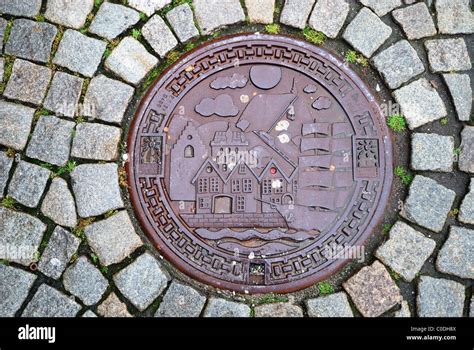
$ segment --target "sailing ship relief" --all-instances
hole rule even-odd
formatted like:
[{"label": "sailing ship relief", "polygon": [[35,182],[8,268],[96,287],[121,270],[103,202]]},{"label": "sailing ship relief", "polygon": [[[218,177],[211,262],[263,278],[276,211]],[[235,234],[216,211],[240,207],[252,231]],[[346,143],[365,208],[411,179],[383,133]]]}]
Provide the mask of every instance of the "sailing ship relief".
[{"label": "sailing ship relief", "polygon": [[211,82],[207,80],[198,88],[193,89],[176,109],[168,130],[168,142],[170,146],[166,153],[165,181],[171,205],[182,221],[202,239],[222,249],[260,255],[282,253],[296,249],[306,242],[316,238],[340,217],[354,191],[352,151],[352,127],[342,107],[322,86],[303,74],[296,74],[288,68],[262,64],[237,67],[230,74],[226,71],[219,72]]}]

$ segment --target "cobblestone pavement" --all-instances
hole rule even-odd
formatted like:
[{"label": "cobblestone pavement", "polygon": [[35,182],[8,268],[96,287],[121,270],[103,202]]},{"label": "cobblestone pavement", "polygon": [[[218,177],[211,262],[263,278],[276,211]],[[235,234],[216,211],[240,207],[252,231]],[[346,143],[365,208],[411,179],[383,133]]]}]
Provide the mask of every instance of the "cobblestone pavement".
[{"label": "cobblestone pavement", "polygon": [[[290,316],[294,317],[453,316],[472,316],[474,265],[474,129],[472,114],[472,58],[474,19],[470,0],[275,0],[123,0],[12,0],[0,2],[0,82],[0,316],[128,317],[132,316],[245,317]],[[124,167],[127,156],[126,133],[138,101],[162,70],[198,44],[227,33],[256,32],[292,34],[326,48],[340,56],[366,80],[382,104],[398,104],[402,109],[388,120],[395,146],[395,182],[392,202],[385,219],[368,244],[365,263],[354,262],[328,280],[306,290],[288,295],[247,296],[216,290],[193,281],[171,267],[148,242],[138,226],[129,203]]]}]

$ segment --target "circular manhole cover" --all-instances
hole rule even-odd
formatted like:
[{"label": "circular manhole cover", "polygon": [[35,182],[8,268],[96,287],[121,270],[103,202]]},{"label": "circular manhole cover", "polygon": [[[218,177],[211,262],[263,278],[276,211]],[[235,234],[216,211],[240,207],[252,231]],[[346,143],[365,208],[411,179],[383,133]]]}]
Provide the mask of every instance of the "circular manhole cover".
[{"label": "circular manhole cover", "polygon": [[216,287],[251,293],[288,292],[303,288],[333,273],[351,259],[381,219],[391,188],[391,142],[379,107],[361,80],[341,62],[322,49],[290,37],[259,35],[240,35],[213,41],[186,55],[160,77],[143,100],[133,122],[129,136],[130,158],[128,169],[132,203],[146,234],[169,261],[192,277]]}]

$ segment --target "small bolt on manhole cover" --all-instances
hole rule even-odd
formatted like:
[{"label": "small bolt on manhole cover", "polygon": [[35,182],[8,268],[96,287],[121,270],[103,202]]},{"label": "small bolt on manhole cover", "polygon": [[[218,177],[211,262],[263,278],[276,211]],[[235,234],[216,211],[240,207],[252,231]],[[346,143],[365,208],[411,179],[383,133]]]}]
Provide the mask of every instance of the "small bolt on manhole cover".
[{"label": "small bolt on manhole cover", "polygon": [[128,169],[132,202],[143,229],[163,255],[183,272],[200,281],[221,288],[248,293],[289,292],[304,288],[332,274],[354,257],[351,248],[361,247],[377,225],[388,199],[391,185],[391,144],[381,111],[372,95],[353,71],[326,51],[294,38],[256,34],[229,37],[211,42],[184,56],[158,79],[142,102],[133,122],[129,137],[131,153]]}]

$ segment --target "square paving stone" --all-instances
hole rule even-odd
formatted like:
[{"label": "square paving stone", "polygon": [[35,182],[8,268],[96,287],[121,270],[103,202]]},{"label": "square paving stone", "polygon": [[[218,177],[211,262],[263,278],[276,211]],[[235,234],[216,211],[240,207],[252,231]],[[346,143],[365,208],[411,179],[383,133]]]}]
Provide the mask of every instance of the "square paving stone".
[{"label": "square paving stone", "polygon": [[73,191],[76,199],[77,210],[80,217],[87,217],[100,215],[112,210],[120,208],[124,206],[121,196],[118,180],[118,170],[117,164],[107,163],[109,164],[85,164],[77,166],[71,173]]},{"label": "square paving stone", "polygon": [[440,33],[447,34],[467,34],[474,33],[474,15],[469,0],[436,0],[435,5]]},{"label": "square paving stone", "polygon": [[292,318],[303,317],[303,311],[301,307],[290,303],[278,302],[280,303],[273,303],[256,306],[254,310],[255,314],[255,317],[277,317]]},{"label": "square paving stone", "polygon": [[94,5],[94,0],[48,0],[45,14],[45,18],[52,22],[71,28],[78,29],[83,27],[89,14],[92,10]]},{"label": "square paving stone", "polygon": [[26,307],[22,314],[22,317],[44,317],[42,318],[51,317],[75,317],[81,308],[81,306],[70,298],[52,287],[42,283],[38,290]]},{"label": "square paving stone", "polygon": [[392,14],[395,20],[400,24],[408,39],[413,40],[419,39],[436,35],[437,31],[428,8],[425,3],[421,2],[401,9],[394,10]]},{"label": "square paving stone", "polygon": [[462,317],[463,313],[465,298],[465,287],[461,284],[454,281],[443,279],[434,278],[427,276],[421,276],[418,286],[417,305],[417,313],[419,317]]},{"label": "square paving stone", "polygon": [[355,305],[364,317],[378,317],[393,307],[401,302],[401,297],[399,289],[384,266],[376,260],[372,265],[362,268],[359,272],[342,284],[344,288],[350,296]]},{"label": "square paving stone", "polygon": [[112,52],[105,62],[106,67],[126,81],[135,85],[139,83],[148,73],[151,69],[157,65],[158,59],[149,53],[142,44],[132,37],[125,37],[120,43]]},{"label": "square paving stone", "polygon": [[99,317],[95,314],[95,313],[90,310],[88,310],[80,317],[93,318]]},{"label": "square paving stone", "polygon": [[0,264],[0,317],[14,317],[16,312],[18,311],[28,295],[29,291],[37,277],[33,274],[20,269]]},{"label": "square paving stone", "polygon": [[13,163],[13,158],[8,157],[6,152],[0,152],[0,199],[3,198],[4,191],[9,177],[9,173]]},{"label": "square paving stone", "polygon": [[[470,184],[469,191],[464,198],[460,207],[459,213],[458,217],[459,221],[464,223],[474,225],[474,178],[471,178]],[[1,189],[1,184],[0,187]]]},{"label": "square paving stone", "polygon": [[[3,49],[4,33],[7,26],[8,25],[8,21],[2,18],[0,18],[0,50],[4,50]],[[3,0],[0,0],[0,4],[1,2]],[[3,80],[2,78],[1,80]]]},{"label": "square paving stone", "polygon": [[142,30],[142,34],[145,39],[159,56],[163,58],[163,57],[179,43],[162,18],[158,15],[155,15],[143,26]]},{"label": "square paving stone", "polygon": [[323,33],[330,38],[336,38],[346,19],[350,9],[349,4],[344,0],[318,0],[309,19],[309,26],[314,29]]},{"label": "square paving stone", "polygon": [[390,37],[392,30],[389,26],[382,22],[380,18],[367,8],[363,8],[346,28],[342,37],[357,50],[361,52],[366,57],[370,58],[381,45]]},{"label": "square paving stone", "polygon": [[461,147],[459,158],[459,170],[470,173],[474,173],[474,126],[465,126],[461,134],[461,144],[460,149]]},{"label": "square paving stone", "polygon": [[169,11],[166,15],[167,19],[177,36],[180,41],[184,42],[192,38],[199,36],[199,32],[194,23],[194,16],[192,10],[188,4],[184,4],[176,7]]},{"label": "square paving stone", "polygon": [[285,0],[284,6],[280,16],[280,22],[289,26],[301,29],[303,29],[306,27],[306,23],[313,7],[315,0]]},{"label": "square paving stone", "polygon": [[53,41],[57,33],[57,30],[55,26],[44,22],[39,22],[23,19],[16,19],[13,23],[8,40],[5,47],[5,53],[14,56],[45,63],[49,61]]},{"label": "square paving stone", "polygon": [[441,119],[447,115],[447,111],[443,101],[437,91],[424,77],[393,92],[393,95],[395,99],[400,106],[402,114],[405,116],[409,127],[412,130],[425,124]]},{"label": "square paving stone", "polygon": [[458,38],[456,39],[445,39],[429,40],[425,42],[425,46],[428,52],[428,56],[430,67],[433,72],[449,72],[466,70],[470,70],[472,67],[466,44],[463,38]]},{"label": "square paving stone", "polygon": [[401,304],[401,306],[399,310],[394,313],[394,317],[399,318],[405,318],[412,317],[412,316],[409,305],[404,299]]},{"label": "square paving stone", "polygon": [[380,72],[390,89],[395,89],[399,87],[404,83],[410,80],[425,71],[424,65],[423,64],[415,50],[407,40],[401,40],[383,51],[374,57],[373,61],[376,69]]},{"label": "square paving stone", "polygon": [[118,317],[122,318],[127,317],[132,317],[133,316],[129,313],[125,304],[119,300],[115,293],[111,293],[97,308],[97,312],[104,317]]},{"label": "square paving stone", "polygon": [[30,62],[19,59],[15,59],[13,66],[13,69],[5,90],[3,94],[5,97],[31,103],[37,105],[41,104],[45,95],[52,76],[52,72],[49,68],[34,64]]},{"label": "square paving stone", "polygon": [[52,164],[59,166],[62,166],[66,164],[69,158],[71,139],[72,141],[72,133],[76,123],[68,121],[52,116],[41,116],[36,125],[30,142],[27,148],[26,155],[29,157],[33,158]]},{"label": "square paving stone", "polygon": [[61,178],[57,177],[54,178],[48,191],[42,202],[41,208],[41,212],[56,223],[56,224],[67,227],[75,227],[77,224],[77,217],[74,199],[69,189],[66,181]]},{"label": "square paving stone", "polygon": [[275,0],[245,0],[245,5],[250,22],[255,23],[268,24],[273,23],[274,12],[275,8]]},{"label": "square paving stone", "polygon": [[401,212],[401,216],[418,225],[436,232],[442,231],[449,212],[453,204],[456,195],[455,192],[439,184],[434,180],[417,174],[410,186],[409,193]]},{"label": "square paving stone", "polygon": [[369,7],[380,17],[382,17],[396,8],[402,6],[402,4],[401,0],[360,0],[361,3],[365,6]]},{"label": "square paving stone", "polygon": [[411,141],[411,165],[412,169],[425,171],[428,170],[432,171],[449,172],[453,171],[454,151],[454,137],[435,134],[417,133],[413,133]]},{"label": "square paving stone", "polygon": [[113,160],[117,158],[118,154],[118,146],[121,134],[121,128],[94,123],[80,123],[77,127],[72,147],[71,156],[77,158],[99,160]]},{"label": "square paving stone", "polygon": [[120,212],[104,220],[93,223],[85,228],[85,234],[89,244],[98,257],[101,264],[106,266],[120,262],[142,245],[141,239],[136,233],[129,217],[126,211],[120,211]]},{"label": "square paving stone", "polygon": [[54,75],[52,82],[44,103],[44,108],[56,113],[58,115],[73,117],[76,113],[81,93],[84,79],[62,72],[57,71]]},{"label": "square paving stone", "polygon": [[35,110],[32,108],[8,102],[0,101],[0,144],[20,151],[23,150],[27,143]]},{"label": "square paving stone", "polygon": [[42,4],[42,0],[31,0],[27,1],[23,0],[0,0],[0,12],[4,14],[8,14],[14,16],[28,17],[32,18],[36,16],[39,12]]},{"label": "square paving stone", "polygon": [[38,266],[38,270],[50,278],[59,279],[66,268],[72,257],[76,253],[81,241],[67,230],[59,226],[56,226],[41,257]]},{"label": "square paving stone", "polygon": [[8,194],[10,196],[18,202],[28,207],[37,207],[45,188],[51,173],[50,171],[40,166],[24,161],[20,161],[15,170],[9,185]]},{"label": "square paving stone", "polygon": [[63,283],[66,290],[80,299],[87,306],[93,305],[100,301],[108,286],[108,282],[98,269],[85,257],[82,256],[77,259],[75,263],[64,272]]},{"label": "square paving stone", "polygon": [[47,226],[39,219],[27,214],[0,207],[0,248],[0,259],[6,260],[28,266],[33,260],[35,253],[38,249]]},{"label": "square paving stone", "polygon": [[464,121],[469,121],[470,119],[472,108],[472,89],[470,77],[468,74],[456,74],[443,74],[443,77],[449,90],[453,100],[459,120]]},{"label": "square paving stone", "polygon": [[245,20],[245,15],[239,0],[193,0],[193,7],[197,22],[203,34],[209,34],[220,27],[237,23]]},{"label": "square paving stone", "polygon": [[141,12],[145,13],[147,16],[151,16],[153,14],[157,11],[163,8],[171,3],[171,0],[128,0],[128,5],[136,9]]},{"label": "square paving stone", "polygon": [[307,308],[309,317],[353,317],[353,313],[348,300],[347,295],[343,292],[333,294],[329,295],[307,300],[306,303]]},{"label": "square paving stone", "polygon": [[114,277],[114,281],[117,287],[124,296],[142,312],[163,292],[167,285],[169,278],[166,272],[152,255],[145,253],[139,257],[131,264],[119,272]]},{"label": "square paving stone", "polygon": [[437,269],[441,272],[457,276],[461,278],[470,279],[474,279],[474,230],[467,229],[461,227],[451,226],[449,236],[439,252],[436,262]]},{"label": "square paving stone", "polygon": [[175,281],[173,281],[167,291],[154,317],[199,317],[206,301],[206,298],[193,288]]},{"label": "square paving stone", "polygon": [[79,32],[69,29],[64,34],[60,43],[56,54],[53,60],[53,63],[66,68],[74,72],[77,72],[87,77],[93,77],[101,61],[104,52],[106,48],[106,43],[100,40],[94,39],[82,34]]},{"label": "square paving stone", "polygon": [[108,122],[120,124],[134,93],[134,88],[119,81],[108,78],[103,75],[99,75],[91,80],[84,101],[86,115]]},{"label": "square paving stone", "polygon": [[390,231],[390,237],[375,253],[376,257],[381,260],[384,264],[403,277],[406,281],[410,282],[415,278],[417,273],[421,270],[422,266],[432,253],[436,245],[435,241],[426,237],[421,233],[415,230],[405,223],[398,221]]},{"label": "square paving stone", "polygon": [[126,30],[137,23],[140,19],[139,12],[122,5],[104,2],[101,6],[90,26],[88,30],[90,32],[110,40],[114,39]]},{"label": "square paving stone", "polygon": [[248,305],[231,301],[224,299],[212,297],[209,300],[204,312],[204,317],[250,317],[250,308]]}]

